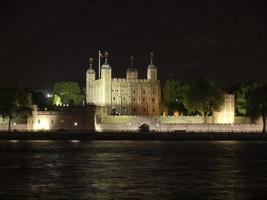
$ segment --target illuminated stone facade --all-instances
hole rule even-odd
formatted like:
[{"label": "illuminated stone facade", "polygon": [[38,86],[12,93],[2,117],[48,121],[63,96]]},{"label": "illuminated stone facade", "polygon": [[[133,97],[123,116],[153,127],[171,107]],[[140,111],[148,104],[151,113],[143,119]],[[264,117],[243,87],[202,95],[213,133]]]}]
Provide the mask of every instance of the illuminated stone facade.
[{"label": "illuminated stone facade", "polygon": [[107,107],[107,115],[136,115],[155,116],[160,114],[160,107],[159,109],[161,93],[160,82],[157,78],[157,69],[153,63],[153,54],[151,54],[151,61],[147,68],[147,79],[138,79],[138,73],[137,69],[133,68],[133,61],[130,67],[127,71],[126,78],[112,78],[112,67],[108,64],[107,59],[108,54],[105,52],[105,62],[101,68],[101,77],[97,80],[95,71],[92,67],[92,60],[90,60],[90,67],[86,74],[86,102],[89,104],[93,104],[97,106],[103,106]]},{"label": "illuminated stone facade", "polygon": [[220,110],[216,112],[213,112],[213,123],[228,124],[233,124],[235,121],[235,100],[234,95],[226,94],[224,97],[224,104],[222,105]]},{"label": "illuminated stone facade", "polygon": [[212,116],[209,116],[206,123],[203,122],[203,116],[152,116],[148,117],[144,116],[132,116],[128,115],[113,116],[105,114],[106,110],[103,108],[97,108],[96,115],[96,130],[101,132],[102,131],[138,131],[140,126],[144,124],[149,126],[150,130],[157,131],[162,131],[166,132],[171,131],[210,131],[228,131],[243,130],[243,128],[241,127],[245,127],[249,130],[253,130],[257,125],[249,126],[245,126],[242,124],[251,124],[246,118],[238,118],[238,122],[243,125],[241,126],[233,126],[235,122],[235,114],[234,99],[234,95],[228,94],[224,96],[224,102],[219,111],[213,112]]},{"label": "illuminated stone facade", "polygon": [[32,114],[32,116],[28,118],[27,123],[27,130],[30,131],[50,131],[63,130],[61,129],[68,130],[87,130],[94,131],[95,129],[95,106],[91,105],[87,105],[87,106],[76,108],[56,107],[58,108],[53,111],[38,111],[36,106],[35,105]]}]

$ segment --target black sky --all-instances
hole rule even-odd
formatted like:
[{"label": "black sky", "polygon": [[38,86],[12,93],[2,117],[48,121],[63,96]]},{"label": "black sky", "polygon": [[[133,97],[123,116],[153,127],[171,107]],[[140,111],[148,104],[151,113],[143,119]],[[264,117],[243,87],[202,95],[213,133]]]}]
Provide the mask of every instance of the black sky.
[{"label": "black sky", "polygon": [[88,65],[88,59],[91,55],[97,60],[97,51],[101,49],[110,51],[109,61],[113,69],[114,76],[124,77],[130,62],[129,57],[134,54],[136,60],[135,64],[143,78],[149,60],[148,55],[150,51],[155,52],[155,63],[158,67],[160,80],[165,80],[172,72],[178,80],[191,80],[203,76],[209,77],[227,84],[247,80],[265,81],[267,76],[266,47],[266,6],[264,1],[243,1],[239,3],[224,0],[207,2],[190,0],[184,1],[148,1],[96,0],[51,1],[21,0],[17,1],[11,0],[6,3],[1,3],[0,8],[1,31],[0,36],[0,64],[1,70],[0,85],[25,85],[36,88],[50,88],[54,82],[72,80],[77,81],[83,86],[85,82],[85,75]]}]

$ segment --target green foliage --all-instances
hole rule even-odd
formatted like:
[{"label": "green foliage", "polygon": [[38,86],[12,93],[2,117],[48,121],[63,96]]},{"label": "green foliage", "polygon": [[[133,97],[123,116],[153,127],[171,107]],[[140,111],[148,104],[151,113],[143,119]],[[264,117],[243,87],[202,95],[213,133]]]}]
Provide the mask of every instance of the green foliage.
[{"label": "green foliage", "polygon": [[247,100],[246,107],[247,114],[252,120],[256,120],[260,117],[262,117],[263,123],[263,132],[266,132],[266,124],[267,106],[267,87],[266,85],[264,86],[259,86],[256,88],[247,92],[246,97],[246,102]]},{"label": "green foliage", "polygon": [[257,83],[253,82],[246,82],[238,85],[238,89],[235,92],[235,101],[236,113],[239,115],[246,115],[247,113],[247,109],[246,111],[247,105],[247,101],[246,97],[247,93],[248,93],[253,90],[257,87]]},{"label": "green foliage", "polygon": [[8,118],[9,120],[9,129],[10,131],[10,126],[11,120],[15,118],[16,117],[26,118],[31,115],[32,110],[31,101],[31,96],[30,91],[24,88],[20,88],[14,87],[13,88],[7,87],[3,87],[1,88],[0,89],[0,115],[4,118]]},{"label": "green foliage", "polygon": [[197,111],[203,116],[205,123],[207,119],[207,116],[213,112],[214,111],[218,111],[223,103],[224,101],[224,97],[223,93],[221,89],[215,85],[215,83],[209,80],[203,79],[199,79],[199,80],[192,82],[189,86],[185,93],[185,104],[188,110],[192,112]]},{"label": "green foliage", "polygon": [[162,106],[161,104],[162,109],[168,112],[169,113],[173,113],[174,111],[178,111],[183,113],[187,112],[186,111],[184,104],[184,97],[186,86],[184,85],[180,82],[176,80],[172,79],[168,79],[165,83],[163,87]]},{"label": "green foliage", "polygon": [[59,82],[54,85],[54,89],[53,91],[54,95],[56,95],[60,97],[62,103],[65,104],[76,105],[74,106],[82,105],[83,99],[84,101],[84,96],[83,96],[80,88],[77,82]]},{"label": "green foliage", "polygon": [[58,95],[54,94],[53,97],[53,105],[62,105],[61,99]]}]

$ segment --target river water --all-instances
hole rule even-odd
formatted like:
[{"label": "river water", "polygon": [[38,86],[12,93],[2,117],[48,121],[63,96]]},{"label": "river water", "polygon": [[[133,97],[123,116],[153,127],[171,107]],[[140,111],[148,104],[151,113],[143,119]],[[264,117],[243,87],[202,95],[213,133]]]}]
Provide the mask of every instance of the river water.
[{"label": "river water", "polygon": [[65,141],[1,141],[0,146],[0,199],[21,199],[25,200],[32,199],[139,199],[224,199],[267,199],[267,142],[258,142],[180,141]]}]

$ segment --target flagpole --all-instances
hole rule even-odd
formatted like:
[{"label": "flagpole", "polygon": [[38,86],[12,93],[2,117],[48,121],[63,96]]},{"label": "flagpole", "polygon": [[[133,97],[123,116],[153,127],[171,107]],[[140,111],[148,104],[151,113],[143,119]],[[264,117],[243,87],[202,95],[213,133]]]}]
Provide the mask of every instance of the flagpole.
[{"label": "flagpole", "polygon": [[99,65],[98,68],[99,68],[98,71],[98,76],[99,80],[101,77],[100,73],[101,61],[101,52],[99,49],[98,54],[98,62],[99,60],[98,65]]}]

